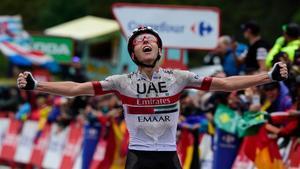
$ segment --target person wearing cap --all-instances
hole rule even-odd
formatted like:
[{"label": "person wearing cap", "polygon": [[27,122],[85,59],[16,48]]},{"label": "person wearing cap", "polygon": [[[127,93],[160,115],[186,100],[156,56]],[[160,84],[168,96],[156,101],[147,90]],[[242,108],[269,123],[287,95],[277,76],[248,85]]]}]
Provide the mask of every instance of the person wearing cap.
[{"label": "person wearing cap", "polygon": [[241,27],[244,37],[244,38],[248,40],[250,47],[249,45],[248,51],[246,57],[242,60],[241,60],[245,65],[245,73],[247,73],[248,74],[258,70],[259,71],[264,71],[266,70],[265,61],[267,55],[270,48],[270,44],[263,40],[260,34],[260,29],[259,25],[255,22],[253,21],[249,21],[249,22],[242,24]]},{"label": "person wearing cap", "polygon": [[243,76],[233,76],[224,78],[206,77],[201,77],[194,73],[187,71],[160,68],[158,64],[162,51],[163,46],[162,41],[158,33],[150,27],[140,27],[134,30],[128,41],[128,49],[130,58],[136,63],[138,67],[137,71],[126,74],[109,76],[104,80],[81,83],[71,82],[43,82],[35,80],[29,71],[18,74],[17,85],[20,89],[28,90],[32,90],[70,97],[85,95],[94,96],[109,93],[116,93],[122,101],[126,125],[128,129],[130,137],[129,142],[129,150],[127,154],[126,169],[155,169],[159,168],[168,169],[178,169],[182,168],[178,158],[176,144],[176,132],[180,107],[179,101],[181,92],[187,88],[192,88],[200,90],[223,91],[231,91],[244,89],[249,87],[287,79],[288,73],[286,65],[281,63],[276,63],[270,72],[253,75]]},{"label": "person wearing cap", "polygon": [[291,108],[292,104],[292,101],[289,90],[286,85],[282,82],[271,82],[273,83],[269,83],[262,86],[262,88],[264,95],[264,103],[265,103],[269,102],[268,106],[264,108],[265,110],[266,111],[270,113],[275,112],[282,111],[286,111]]},{"label": "person wearing cap", "polygon": [[294,61],[295,51],[299,48],[300,44],[299,35],[300,37],[300,28],[298,24],[294,23],[290,23],[286,25],[283,25],[282,29],[283,31],[283,36],[282,36],[278,38],[277,39],[274,45],[270,51],[269,52],[266,58],[266,66],[269,68],[273,67],[272,66],[272,60],[274,59],[275,55],[279,53],[279,52],[283,52],[287,54],[289,59],[293,62]]}]

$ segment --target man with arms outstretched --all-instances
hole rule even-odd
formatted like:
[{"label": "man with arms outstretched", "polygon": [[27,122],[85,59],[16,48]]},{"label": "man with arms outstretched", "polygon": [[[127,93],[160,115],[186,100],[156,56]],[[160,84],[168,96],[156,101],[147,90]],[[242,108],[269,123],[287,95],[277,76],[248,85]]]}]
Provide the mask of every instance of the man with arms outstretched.
[{"label": "man with arms outstretched", "polygon": [[109,93],[115,93],[122,100],[124,111],[126,124],[130,134],[129,149],[126,162],[126,169],[181,169],[176,150],[176,132],[179,113],[179,98],[181,91],[187,88],[192,88],[202,90],[225,91],[231,91],[244,89],[249,87],[286,79],[288,75],[286,64],[276,63],[271,71],[255,75],[243,76],[235,76],[224,78],[201,77],[189,71],[185,71],[160,68],[158,64],[162,51],[162,41],[157,32],[149,27],[140,27],[134,30],[128,41],[128,50],[132,60],[136,63],[138,67],[137,71],[127,74],[110,76],[104,80],[83,83],[67,82],[37,82],[29,72],[20,73],[17,82],[19,88],[27,90],[33,90],[71,97],[76,96],[87,95],[91,96]]}]

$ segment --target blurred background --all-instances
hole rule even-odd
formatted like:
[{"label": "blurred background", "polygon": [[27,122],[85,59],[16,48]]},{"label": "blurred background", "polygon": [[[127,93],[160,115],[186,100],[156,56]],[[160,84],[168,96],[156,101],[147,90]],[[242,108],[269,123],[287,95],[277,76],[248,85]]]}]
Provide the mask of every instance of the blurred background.
[{"label": "blurred background", "polygon": [[[129,137],[124,120],[122,104],[118,97],[114,94],[92,97],[80,97],[70,98],[16,89],[16,78],[19,72],[30,71],[38,81],[55,81],[68,80],[78,82],[101,80],[110,75],[134,72],[136,67],[129,57],[127,50],[127,38],[132,30],[141,23],[154,27],[161,35],[165,46],[160,63],[162,67],[189,70],[203,76],[223,77],[235,75],[255,74],[269,70],[275,62],[281,61],[287,63],[290,73],[289,79],[285,82],[273,83],[230,93],[222,92],[208,92],[192,90],[184,90],[180,99],[181,107],[177,138],[179,158],[184,169],[232,169],[256,168],[263,169],[300,168],[299,108],[300,84],[300,30],[299,26],[300,20],[300,1],[291,0],[285,1],[274,0],[256,1],[193,0],[187,1],[180,0],[152,1],[145,0],[128,2],[124,1],[66,0],[1,0],[0,11],[0,168],[84,168],[115,169],[124,168]],[[171,27],[168,21],[174,24],[188,26],[184,35],[178,35],[182,27]],[[132,7],[145,11],[137,15]],[[170,9],[179,11],[177,16],[170,13]],[[186,12],[181,16],[180,9]],[[131,16],[136,22],[130,22]],[[155,25],[156,19],[160,25]]]}]

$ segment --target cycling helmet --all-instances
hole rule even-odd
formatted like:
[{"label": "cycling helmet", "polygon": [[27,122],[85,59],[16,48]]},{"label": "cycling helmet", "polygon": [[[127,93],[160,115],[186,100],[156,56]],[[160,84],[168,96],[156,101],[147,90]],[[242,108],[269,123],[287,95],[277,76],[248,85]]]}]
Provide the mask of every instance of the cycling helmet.
[{"label": "cycling helmet", "polygon": [[[148,26],[147,27],[141,26],[133,30],[132,34],[129,36],[128,43],[128,50],[130,57],[132,53],[134,48],[133,44],[133,40],[139,35],[144,33],[148,33],[154,35],[157,39],[158,48],[162,48],[162,41],[159,35],[155,30]],[[152,65],[145,64],[141,62],[136,59],[133,59],[133,60],[137,65],[147,67],[154,67],[156,63],[160,58],[161,57],[159,53],[155,61]]]}]

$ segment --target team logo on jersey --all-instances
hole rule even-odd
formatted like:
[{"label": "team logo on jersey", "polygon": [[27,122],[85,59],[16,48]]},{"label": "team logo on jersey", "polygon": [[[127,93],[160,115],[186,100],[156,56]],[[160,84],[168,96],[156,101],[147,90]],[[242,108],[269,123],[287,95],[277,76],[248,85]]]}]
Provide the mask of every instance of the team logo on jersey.
[{"label": "team logo on jersey", "polygon": [[155,84],[151,82],[152,83],[137,83],[137,93],[140,94],[148,94],[152,92],[157,93],[164,93],[168,92],[167,88],[165,87],[167,87],[166,82],[159,82],[156,84]]},{"label": "team logo on jersey", "polygon": [[169,115],[166,115],[162,116],[138,116],[137,118],[139,123],[140,122],[170,122],[170,117]]},{"label": "team logo on jersey", "polygon": [[137,103],[135,104],[140,105],[157,105],[166,104],[170,104],[171,102],[170,98],[151,98],[147,99],[143,98],[144,99],[137,99]]}]

